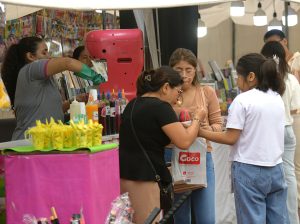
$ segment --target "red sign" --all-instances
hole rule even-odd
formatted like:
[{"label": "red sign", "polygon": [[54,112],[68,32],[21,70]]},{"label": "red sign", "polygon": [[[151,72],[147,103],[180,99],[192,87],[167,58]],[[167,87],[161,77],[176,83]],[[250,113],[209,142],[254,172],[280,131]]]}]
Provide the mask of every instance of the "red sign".
[{"label": "red sign", "polygon": [[193,153],[191,152],[180,152],[179,155],[179,164],[200,164],[200,152]]}]

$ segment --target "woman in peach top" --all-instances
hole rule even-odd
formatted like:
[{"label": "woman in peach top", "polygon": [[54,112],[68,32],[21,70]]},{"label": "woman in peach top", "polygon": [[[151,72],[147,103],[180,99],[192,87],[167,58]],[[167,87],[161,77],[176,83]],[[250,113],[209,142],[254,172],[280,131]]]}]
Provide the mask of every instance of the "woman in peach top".
[{"label": "woman in peach top", "polygon": [[[208,86],[204,86],[200,85],[197,73],[198,62],[196,57],[190,50],[182,48],[177,48],[172,54],[169,61],[170,66],[181,74],[184,82],[182,86],[183,93],[182,97],[174,107],[175,111],[179,114],[182,109],[186,109],[192,111],[196,106],[204,107],[207,112],[207,116],[204,122],[201,123],[202,128],[213,131],[222,131],[222,122],[221,111],[219,106],[219,102],[214,89]],[[178,210],[175,214],[174,218],[175,220],[175,224],[190,224],[192,211],[194,215],[196,224],[204,223],[205,224],[215,224],[215,180],[214,167],[211,153],[212,148],[209,142],[207,142],[207,154],[206,158],[207,174],[207,188],[199,189],[193,191],[191,196],[186,201]],[[180,198],[181,194],[175,194],[175,201]]]}]

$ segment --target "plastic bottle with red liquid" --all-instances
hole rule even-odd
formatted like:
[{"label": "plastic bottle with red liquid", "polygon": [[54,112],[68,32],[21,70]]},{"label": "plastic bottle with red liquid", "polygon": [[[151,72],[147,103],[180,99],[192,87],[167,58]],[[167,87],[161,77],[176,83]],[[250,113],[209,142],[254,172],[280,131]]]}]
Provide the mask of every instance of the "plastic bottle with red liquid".
[{"label": "plastic bottle with red liquid", "polygon": [[106,125],[107,135],[111,135],[111,122],[110,118],[111,114],[110,101],[111,96],[109,90],[106,95],[106,102],[105,100],[106,108],[105,106],[106,110],[105,108],[106,112]]},{"label": "plastic bottle with red liquid", "polygon": [[120,130],[121,118],[121,106],[122,94],[120,89],[118,92],[118,99],[116,101],[116,124],[117,132],[118,134]]},{"label": "plastic bottle with red liquid", "polygon": [[102,123],[103,129],[103,135],[107,135],[107,131],[106,118],[106,102],[105,93],[103,92],[101,96],[101,99],[99,100],[98,109],[98,121],[101,125]]},{"label": "plastic bottle with red liquid", "polygon": [[115,134],[117,133],[116,120],[116,95],[114,90],[113,88],[111,96],[109,100],[110,106],[110,122],[111,134]]}]

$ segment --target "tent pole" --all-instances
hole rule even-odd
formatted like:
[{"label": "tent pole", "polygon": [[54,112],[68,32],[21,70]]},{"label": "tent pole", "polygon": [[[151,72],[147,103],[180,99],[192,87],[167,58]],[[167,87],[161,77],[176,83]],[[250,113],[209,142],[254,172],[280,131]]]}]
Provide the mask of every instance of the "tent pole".
[{"label": "tent pole", "polygon": [[231,19],[232,23],[232,50],[231,55],[232,53],[232,58],[233,64],[235,64],[236,50],[235,44],[236,40],[236,26],[235,24]]},{"label": "tent pole", "polygon": [[159,24],[159,19],[158,10],[156,7],[155,11],[156,21],[156,32],[157,42],[157,46],[158,62],[159,66],[161,66],[161,54],[160,39]]},{"label": "tent pole", "polygon": [[105,30],[106,30],[106,10],[102,10],[102,29]]},{"label": "tent pole", "polygon": [[288,18],[288,2],[286,1],[284,1],[284,8],[285,16],[284,14],[285,18],[285,26],[283,26],[284,31],[287,41],[288,39],[287,43],[287,47],[289,48],[289,33]]}]

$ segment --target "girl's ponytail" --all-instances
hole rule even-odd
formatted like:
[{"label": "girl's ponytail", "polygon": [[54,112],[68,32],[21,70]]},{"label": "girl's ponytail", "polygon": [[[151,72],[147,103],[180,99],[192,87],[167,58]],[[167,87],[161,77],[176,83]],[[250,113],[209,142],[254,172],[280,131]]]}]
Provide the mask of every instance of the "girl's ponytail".
[{"label": "girl's ponytail", "polygon": [[237,70],[238,74],[246,78],[251,71],[255,74],[257,81],[256,88],[260,90],[265,92],[269,89],[278,92],[281,96],[284,92],[285,88],[284,78],[278,71],[276,62],[272,59],[266,59],[263,55],[256,53],[252,53],[245,55],[240,58],[237,64]]},{"label": "girl's ponytail", "polygon": [[257,88],[265,92],[269,89],[273,89],[271,90],[278,92],[282,96],[285,90],[285,85],[283,76],[279,73],[278,68],[277,61],[276,63],[274,59],[265,59],[265,61],[261,64],[260,69],[260,75],[258,75],[258,83]]}]

